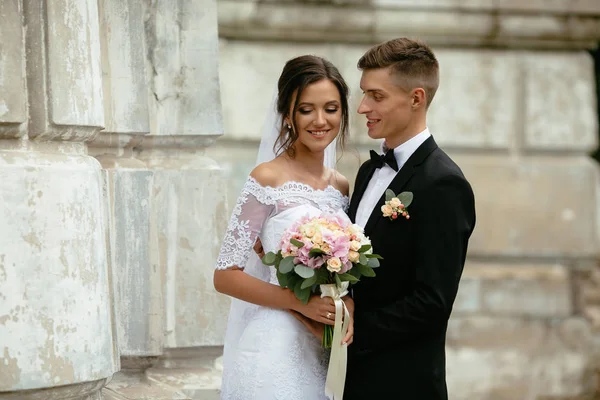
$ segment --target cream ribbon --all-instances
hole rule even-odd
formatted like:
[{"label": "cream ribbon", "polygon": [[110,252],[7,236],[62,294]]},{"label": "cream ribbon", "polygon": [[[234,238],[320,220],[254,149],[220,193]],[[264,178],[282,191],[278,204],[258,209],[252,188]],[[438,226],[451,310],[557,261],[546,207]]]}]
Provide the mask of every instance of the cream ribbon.
[{"label": "cream ribbon", "polygon": [[348,290],[349,282],[342,282],[341,286],[334,284],[324,284],[320,285],[321,297],[331,297],[334,301],[336,310],[331,351],[325,387],[325,394],[331,400],[342,400],[345,382],[347,363],[347,344],[342,344],[342,340],[346,335],[349,327],[350,315],[342,297],[348,294]]}]

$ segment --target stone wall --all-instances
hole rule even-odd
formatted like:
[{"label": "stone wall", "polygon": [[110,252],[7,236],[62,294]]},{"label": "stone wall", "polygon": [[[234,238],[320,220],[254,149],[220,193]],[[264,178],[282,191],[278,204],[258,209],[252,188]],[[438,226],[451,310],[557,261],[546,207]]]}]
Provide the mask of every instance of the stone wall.
[{"label": "stone wall", "polygon": [[207,399],[217,395],[220,374],[213,346],[220,345],[225,320],[211,317],[226,312],[228,300],[217,296],[212,287],[213,265],[224,230],[226,194],[221,185],[223,178],[220,167],[206,151],[223,132],[218,74],[218,45],[216,3],[211,0],[59,0],[53,1],[9,0],[0,2],[0,205],[0,380],[0,399],[42,400]]},{"label": "stone wall", "polygon": [[[600,316],[597,261],[600,250],[598,201],[599,175],[598,165],[588,155],[598,145],[598,114],[593,61],[585,49],[593,48],[600,37],[600,3],[593,1],[470,1],[432,0],[419,2],[391,1],[281,2],[219,0],[221,83],[225,132],[212,153],[230,176],[230,207],[254,162],[263,120],[284,62],[294,56],[308,53],[324,56],[338,66],[351,87],[351,109],[356,110],[361,97],[356,61],[370,45],[397,36],[421,37],[433,45],[441,65],[441,86],[430,109],[429,126],[439,145],[454,158],[474,187],[478,220],[448,334],[447,373],[451,398],[462,400],[524,400],[565,398],[595,391]],[[369,149],[379,147],[366,136],[363,117],[351,113],[351,142],[338,167],[351,181]]]}]

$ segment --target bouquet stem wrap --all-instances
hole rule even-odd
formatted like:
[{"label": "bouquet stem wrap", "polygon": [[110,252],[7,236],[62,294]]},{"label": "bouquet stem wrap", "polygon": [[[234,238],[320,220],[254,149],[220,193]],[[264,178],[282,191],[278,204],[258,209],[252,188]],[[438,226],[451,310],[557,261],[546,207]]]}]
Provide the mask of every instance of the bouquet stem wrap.
[{"label": "bouquet stem wrap", "polygon": [[334,301],[336,310],[333,339],[325,387],[325,394],[331,400],[342,400],[345,382],[347,363],[347,345],[341,343],[347,333],[350,319],[350,315],[342,297],[348,294],[348,290],[349,282],[341,282],[341,285],[331,284],[320,284],[321,297],[331,297]]}]

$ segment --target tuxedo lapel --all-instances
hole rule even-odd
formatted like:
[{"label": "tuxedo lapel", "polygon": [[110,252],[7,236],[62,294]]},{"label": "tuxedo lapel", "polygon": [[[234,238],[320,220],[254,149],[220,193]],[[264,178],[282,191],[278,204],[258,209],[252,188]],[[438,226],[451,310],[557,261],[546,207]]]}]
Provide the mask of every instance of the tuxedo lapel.
[{"label": "tuxedo lapel", "polygon": [[[438,147],[432,136],[422,143],[417,149],[409,158],[396,175],[388,187],[390,189],[396,194],[399,194],[414,174],[416,169],[429,155],[434,150]],[[385,191],[372,211],[372,212],[364,229],[366,234],[368,236],[378,220],[382,217],[381,207],[385,202]],[[364,188],[361,197],[364,193]],[[368,180],[366,182],[368,185]]]},{"label": "tuxedo lapel", "polygon": [[356,184],[354,189],[349,207],[348,215],[351,221],[355,221],[356,214],[358,207],[370,180],[376,170],[372,162],[369,160],[365,166],[363,170],[364,172],[357,177]]}]

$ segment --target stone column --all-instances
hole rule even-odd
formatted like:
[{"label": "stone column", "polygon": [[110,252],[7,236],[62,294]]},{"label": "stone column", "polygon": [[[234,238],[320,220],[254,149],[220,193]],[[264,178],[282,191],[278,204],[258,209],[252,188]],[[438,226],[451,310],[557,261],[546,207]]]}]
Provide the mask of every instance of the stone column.
[{"label": "stone column", "polygon": [[210,147],[222,133],[221,107],[218,74],[218,43],[216,5],[214,0],[160,0],[145,2],[147,57],[147,68],[151,73],[150,135],[146,136],[136,148],[137,156],[153,174],[153,200],[150,207],[151,222],[156,232],[157,245],[153,249],[152,257],[156,266],[164,270],[163,280],[164,296],[164,353],[158,365],[147,372],[148,376],[177,388],[193,399],[208,399],[215,395],[221,379],[217,358],[220,354],[211,347],[222,344],[225,320],[214,316],[227,314],[228,300],[216,294],[212,282],[213,269],[228,217],[225,206],[225,185],[220,166],[209,156]]},{"label": "stone column", "polygon": [[90,400],[101,399],[100,389],[119,367],[112,328],[105,218],[106,204],[103,197],[104,183],[101,168],[96,160],[88,155],[86,142],[95,136],[104,124],[97,6],[95,1],[77,0],[60,0],[48,2],[8,0],[0,2],[0,126],[0,224],[3,228],[0,234],[0,399],[47,399]]},{"label": "stone column", "polygon": [[[333,2],[218,0],[221,43],[221,67],[225,136],[213,153],[228,171],[230,193],[238,193],[254,162],[263,119],[276,80],[286,60],[301,54],[323,55],[340,68],[351,89],[351,108],[356,111],[361,95],[356,62],[370,45],[399,36],[423,38],[432,45],[441,65],[441,85],[429,113],[429,127],[439,145],[454,158],[474,187],[478,222],[470,244],[468,259],[448,331],[447,374],[450,397],[457,400],[564,399],[594,391],[594,372],[598,367],[600,271],[596,265],[600,254],[599,217],[599,168],[589,155],[598,145],[598,120],[594,68],[586,49],[595,47],[600,39],[600,4],[596,1],[471,1],[437,0],[414,2],[384,0]],[[378,147],[365,134],[364,118],[351,111],[351,143],[338,168],[352,181],[369,148]]]},{"label": "stone column", "polygon": [[136,158],[133,149],[150,130],[148,78],[145,70],[144,11],[142,3],[136,0],[103,0],[99,2],[104,100],[106,127],[90,145],[90,151],[100,162],[106,173],[107,196],[110,204],[108,218],[112,259],[113,295],[115,305],[116,329],[120,353],[121,369],[113,378],[104,390],[104,398],[108,400],[147,399],[189,399],[185,395],[172,388],[147,378],[145,371],[154,365],[162,354],[164,341],[163,314],[163,284],[164,268],[152,260],[152,253],[158,244],[150,213],[153,195],[153,174],[142,161]]}]

